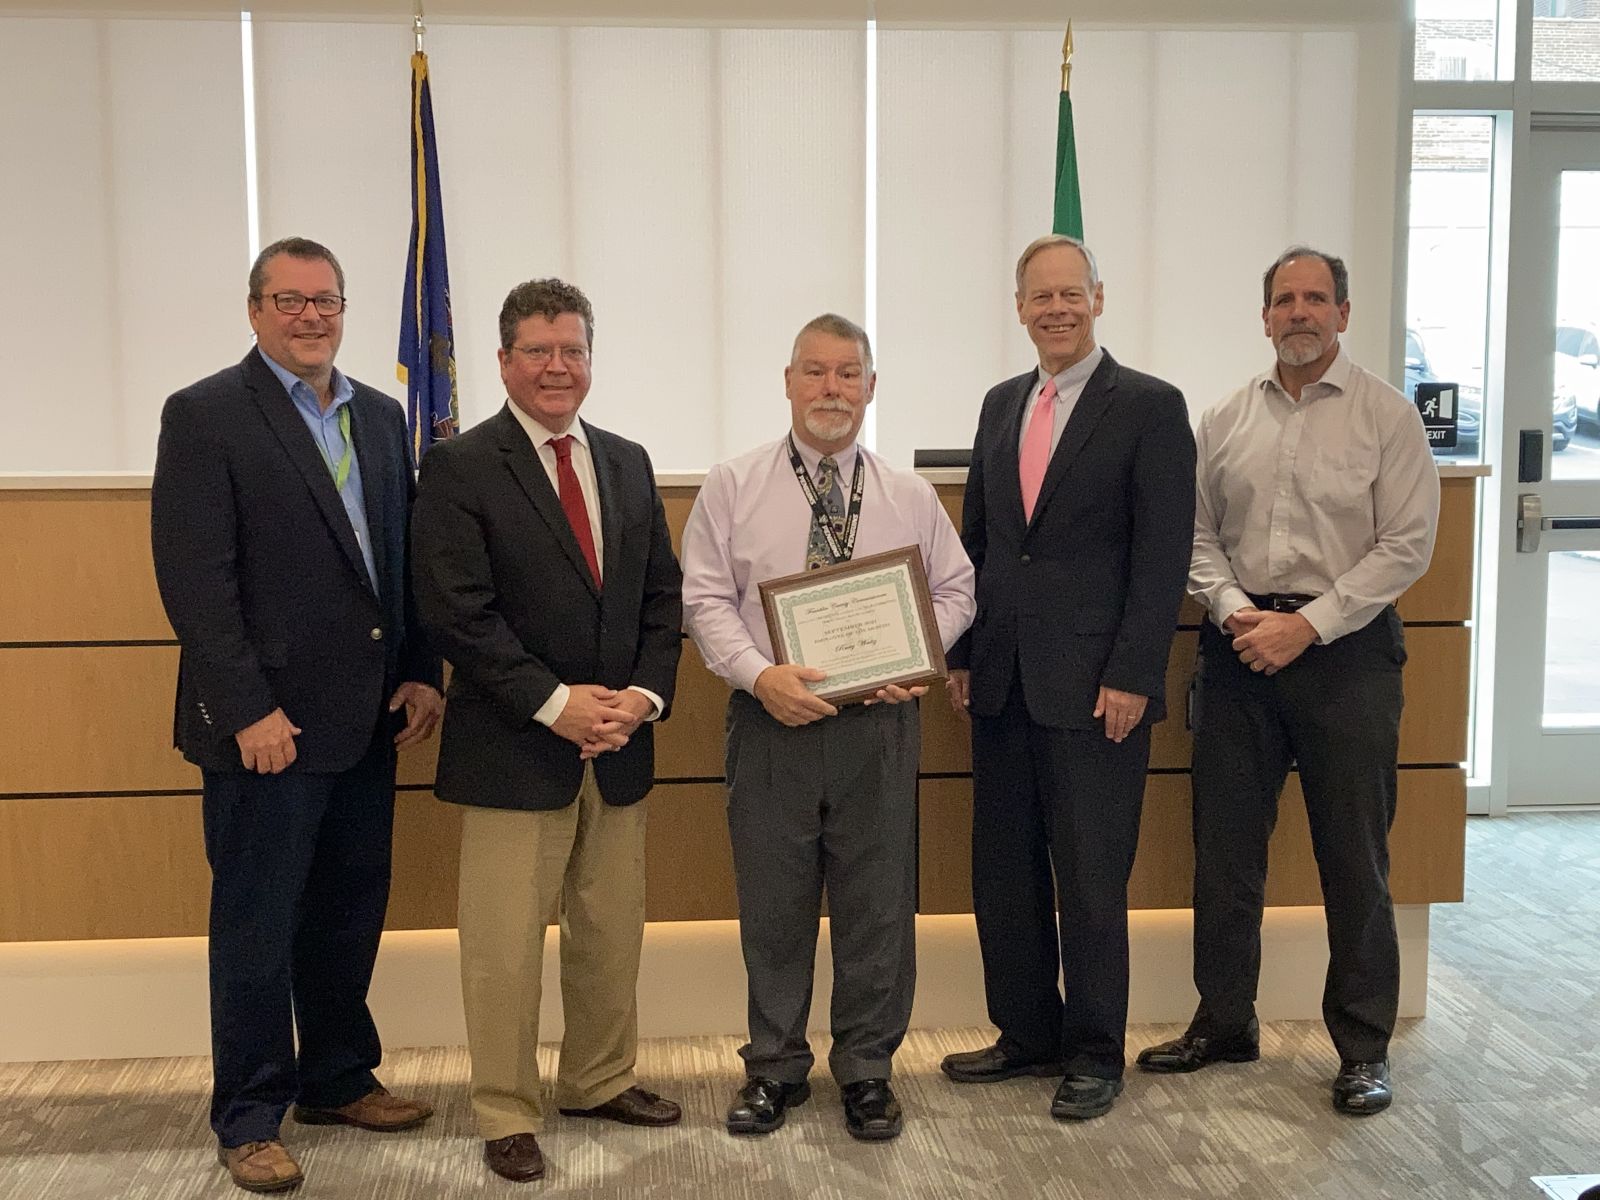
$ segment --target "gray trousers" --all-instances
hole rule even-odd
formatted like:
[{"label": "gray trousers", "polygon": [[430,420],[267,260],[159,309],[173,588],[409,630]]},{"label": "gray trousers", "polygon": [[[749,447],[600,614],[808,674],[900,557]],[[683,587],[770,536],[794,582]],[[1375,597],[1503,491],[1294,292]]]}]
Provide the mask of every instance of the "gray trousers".
[{"label": "gray trousers", "polygon": [[726,775],[729,789],[729,820],[740,913],[741,941],[748,979],[749,1042],[739,1050],[748,1074],[795,1084],[805,1079],[814,1061],[806,1036],[823,889],[828,896],[833,962],[830,1070],[841,1086],[859,1080],[889,1078],[891,1059],[908,1027],[915,983],[916,829],[916,773],[921,745],[917,704],[854,706],[808,726],[789,728],[772,719],[750,693],[734,691],[728,707]]}]

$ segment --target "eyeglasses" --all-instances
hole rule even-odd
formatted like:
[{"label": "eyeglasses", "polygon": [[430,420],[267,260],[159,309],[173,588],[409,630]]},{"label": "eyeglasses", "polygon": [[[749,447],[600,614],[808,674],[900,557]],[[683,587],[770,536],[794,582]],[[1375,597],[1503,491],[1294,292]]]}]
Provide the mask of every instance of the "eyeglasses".
[{"label": "eyeglasses", "polygon": [[318,295],[311,298],[295,292],[272,293],[270,297],[277,311],[286,315],[300,315],[304,310],[309,302],[320,316],[329,317],[340,314],[346,308],[346,298],[341,295]]},{"label": "eyeglasses", "polygon": [[525,356],[534,364],[540,366],[546,365],[559,353],[564,364],[569,367],[582,367],[590,361],[590,351],[586,346],[568,345],[556,347],[547,345],[513,346],[511,349]]}]

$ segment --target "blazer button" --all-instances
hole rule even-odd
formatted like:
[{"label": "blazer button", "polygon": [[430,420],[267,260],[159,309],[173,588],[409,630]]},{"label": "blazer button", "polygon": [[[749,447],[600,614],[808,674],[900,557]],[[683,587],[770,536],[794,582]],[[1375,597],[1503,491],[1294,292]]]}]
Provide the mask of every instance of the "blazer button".
[{"label": "blazer button", "polygon": [[1031,556],[1027,554],[1023,554],[1020,558],[1021,565],[1028,565],[1031,561]]},{"label": "blazer button", "polygon": [[370,636],[372,640],[377,641],[382,639],[383,635],[382,629],[378,627],[374,627],[370,632]]}]

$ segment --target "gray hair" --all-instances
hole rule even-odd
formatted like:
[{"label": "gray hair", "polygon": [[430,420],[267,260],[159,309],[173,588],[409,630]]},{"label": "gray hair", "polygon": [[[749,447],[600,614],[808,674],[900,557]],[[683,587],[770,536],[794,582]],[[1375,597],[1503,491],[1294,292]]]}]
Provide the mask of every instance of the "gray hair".
[{"label": "gray hair", "polygon": [[579,316],[584,322],[586,341],[591,351],[593,347],[594,321],[592,304],[580,289],[554,277],[527,281],[516,286],[507,295],[499,316],[499,334],[502,348],[508,350],[512,347],[518,328],[522,322],[534,316],[541,316],[552,323],[562,314],[570,313]]},{"label": "gray hair", "polygon": [[874,359],[869,337],[862,327],[844,317],[834,313],[825,313],[808,321],[797,334],[791,358],[792,364],[801,339],[808,333],[821,332],[843,339],[856,341],[860,349],[865,373],[870,376],[874,371]]},{"label": "gray hair", "polygon": [[1100,279],[1096,257],[1082,240],[1068,235],[1052,233],[1036,239],[1025,248],[1017,262],[1015,273],[1016,291],[1021,294],[1026,266],[1037,254],[1046,249],[1058,246],[1069,246],[1078,250],[1086,260],[1089,274],[1089,284],[1091,291],[1100,284]]},{"label": "gray hair", "polygon": [[1303,244],[1296,244],[1284,250],[1266,270],[1263,276],[1263,307],[1270,307],[1272,300],[1272,287],[1276,271],[1290,261],[1302,258],[1316,258],[1325,263],[1329,268],[1334,286],[1334,302],[1337,307],[1347,303],[1349,290],[1348,271],[1343,259]]},{"label": "gray hair", "polygon": [[272,258],[282,255],[309,261],[326,261],[334,271],[339,292],[343,294],[345,290],[345,278],[341,265],[331,250],[319,243],[303,237],[287,237],[274,242],[261,250],[251,267],[248,278],[248,298],[259,301],[266,281],[266,269]]}]

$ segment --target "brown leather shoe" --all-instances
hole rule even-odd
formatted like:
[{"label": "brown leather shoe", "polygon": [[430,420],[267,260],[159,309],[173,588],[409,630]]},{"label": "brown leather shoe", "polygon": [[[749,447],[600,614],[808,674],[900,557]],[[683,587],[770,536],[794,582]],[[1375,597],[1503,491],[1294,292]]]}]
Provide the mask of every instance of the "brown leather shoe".
[{"label": "brown leather shoe", "polygon": [[559,1112],[566,1116],[599,1118],[636,1126],[667,1126],[675,1124],[681,1119],[682,1111],[678,1104],[637,1086],[632,1086],[603,1104],[587,1109],[560,1108]]},{"label": "brown leather shoe", "polygon": [[279,1140],[249,1142],[237,1147],[218,1147],[218,1160],[230,1173],[233,1183],[240,1188],[251,1192],[266,1193],[284,1191],[297,1187],[303,1180],[303,1172]]},{"label": "brown leather shoe", "polygon": [[396,1097],[381,1086],[355,1101],[335,1109],[327,1109],[295,1105],[292,1118],[299,1124],[322,1125],[344,1124],[375,1132],[393,1132],[418,1126],[433,1114],[433,1107],[421,1101]]},{"label": "brown leather shoe", "polygon": [[545,1172],[545,1163],[535,1135],[531,1133],[519,1133],[484,1142],[484,1161],[491,1171],[502,1178],[515,1182],[527,1182],[542,1178]]}]

